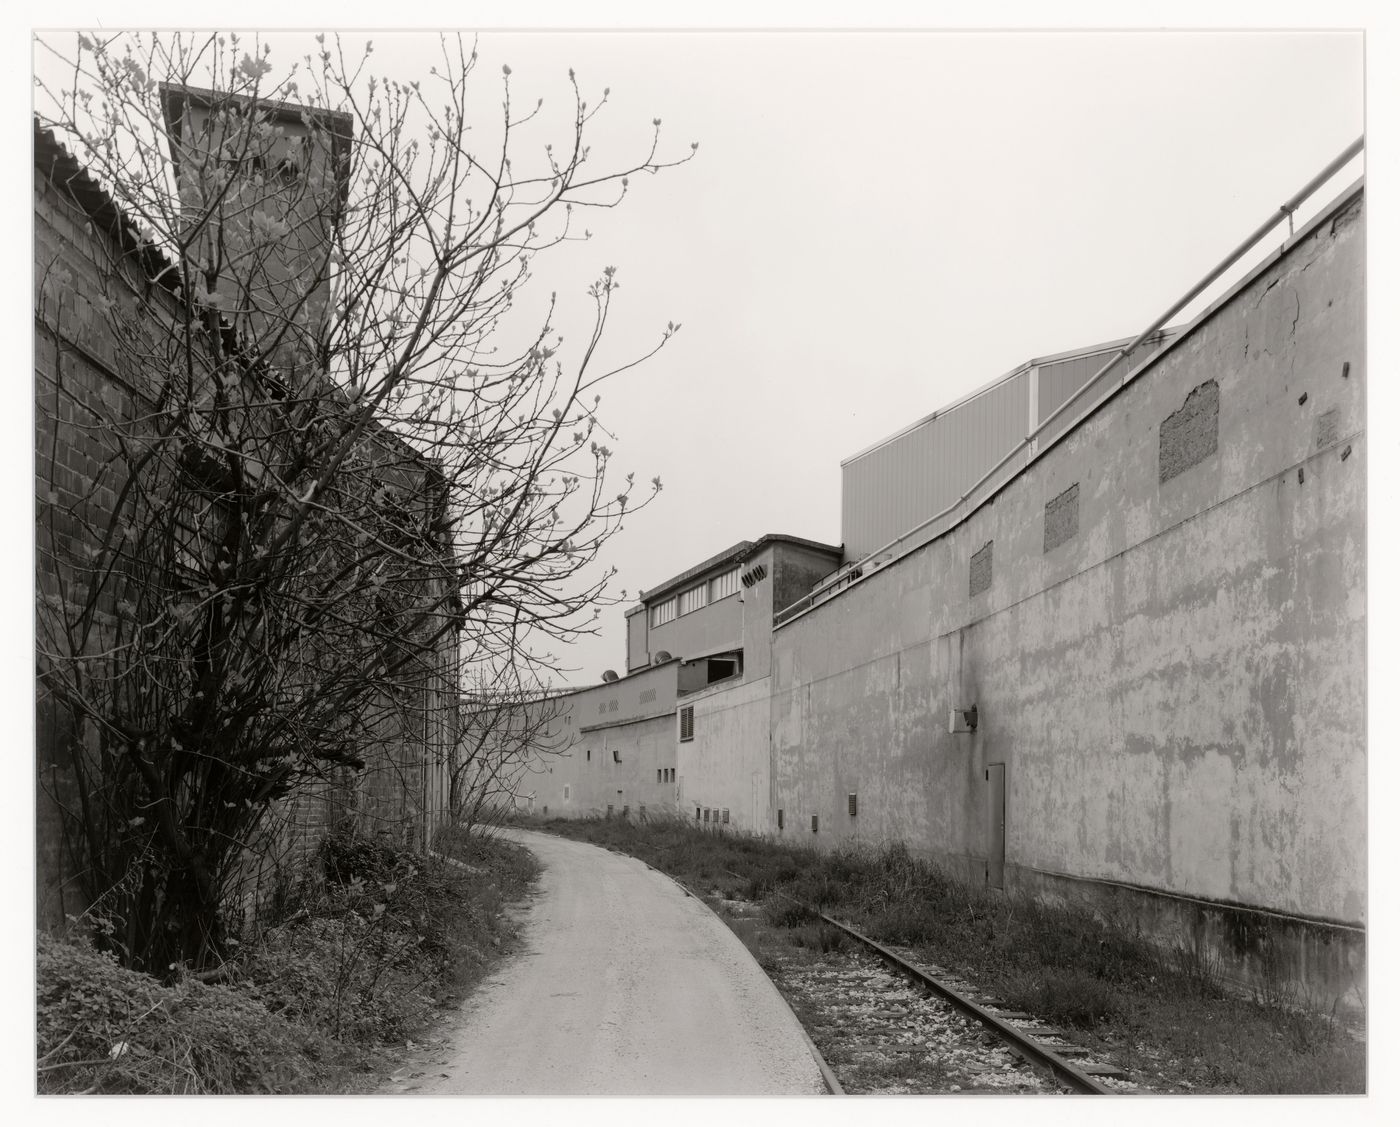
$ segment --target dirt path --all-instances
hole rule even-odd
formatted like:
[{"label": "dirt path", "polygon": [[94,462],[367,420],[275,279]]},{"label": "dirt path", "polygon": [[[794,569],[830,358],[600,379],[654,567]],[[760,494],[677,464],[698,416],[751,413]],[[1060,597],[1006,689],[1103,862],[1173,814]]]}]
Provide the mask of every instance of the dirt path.
[{"label": "dirt path", "polygon": [[532,1095],[820,1095],[825,1089],[799,1024],[741,942],[700,903],[638,861],[584,844],[526,831],[508,831],[537,854],[544,868],[539,891],[524,915],[525,949],[485,982],[464,1008],[446,1059],[415,1090],[429,1094]]}]

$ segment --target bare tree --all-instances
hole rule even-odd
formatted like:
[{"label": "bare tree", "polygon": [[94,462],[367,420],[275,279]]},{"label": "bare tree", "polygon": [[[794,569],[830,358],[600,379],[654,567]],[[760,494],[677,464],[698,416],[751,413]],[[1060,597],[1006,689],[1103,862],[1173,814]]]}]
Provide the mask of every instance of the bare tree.
[{"label": "bare tree", "polygon": [[[324,38],[278,81],[267,49],[230,35],[90,35],[39,49],[68,67],[63,83],[39,82],[39,128],[66,144],[42,173],[48,190],[86,221],[77,238],[36,245],[39,712],[47,760],[42,780],[69,828],[69,871],[128,964],[154,970],[224,957],[232,891],[277,802],[316,781],[353,776],[371,762],[425,771],[422,750],[453,748],[462,669],[513,669],[521,685],[548,672],[539,641],[564,641],[592,627],[612,573],[598,558],[622,518],[660,490],[607,481],[611,450],[595,441],[597,353],[618,287],[610,265],[588,291],[593,326],[576,345],[553,330],[554,297],[542,318],[514,315],[538,253],[577,237],[585,209],[617,207],[632,177],[683,162],[661,157],[659,120],[648,150],[622,168],[593,170],[585,134],[598,111],[573,84],[572,130],[554,143],[530,138],[539,105],[520,111],[505,67],[496,121],[468,120],[481,77],[473,47],[447,37],[430,72],[403,83],[370,75],[370,46],[355,58]],[[679,328],[671,324],[626,367],[652,356]]]},{"label": "bare tree", "polygon": [[569,711],[561,694],[533,678],[527,664],[508,662],[493,668],[473,669],[462,694],[460,722],[450,757],[448,814],[456,825],[467,826],[498,821],[504,814],[517,808],[520,799],[533,791],[532,778],[546,768],[551,756],[566,754],[576,735],[562,724]]}]

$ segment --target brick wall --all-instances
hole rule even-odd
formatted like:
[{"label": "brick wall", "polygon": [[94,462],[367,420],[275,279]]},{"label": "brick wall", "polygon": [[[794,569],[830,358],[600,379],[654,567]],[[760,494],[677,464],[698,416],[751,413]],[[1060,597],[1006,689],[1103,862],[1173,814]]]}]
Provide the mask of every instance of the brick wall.
[{"label": "brick wall", "polygon": [[[168,324],[184,314],[168,292],[145,285],[118,248],[49,174],[37,141],[34,201],[36,595],[40,602],[37,661],[71,652],[79,645],[62,628],[62,616],[43,611],[78,605],[85,594],[84,550],[102,536],[122,490],[119,430],[129,424],[134,435],[152,408],[151,387],[130,384],[144,372],[127,358],[113,323],[135,332]],[[418,670],[409,708],[387,700],[369,740],[366,770],[311,784],[274,806],[259,841],[244,852],[239,874],[230,884],[247,913],[266,903],[279,887],[302,878],[328,830],[350,817],[365,830],[414,848],[423,847],[446,802],[441,766],[453,736],[455,636],[448,634],[440,643],[435,667]],[[36,888],[38,925],[57,928],[87,906],[64,812],[82,807],[74,756],[93,754],[93,740],[41,690],[36,703]],[[100,647],[112,620],[124,610],[112,596],[104,596],[87,648]],[[421,493],[422,473],[400,483]],[[399,449],[400,478],[405,458]]]}]

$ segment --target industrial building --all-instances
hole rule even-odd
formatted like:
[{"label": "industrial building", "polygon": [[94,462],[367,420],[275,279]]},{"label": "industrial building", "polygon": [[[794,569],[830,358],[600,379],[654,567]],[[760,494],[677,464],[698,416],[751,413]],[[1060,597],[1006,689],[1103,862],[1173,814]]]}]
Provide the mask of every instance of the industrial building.
[{"label": "industrial building", "polygon": [[1354,1006],[1364,999],[1366,913],[1364,188],[1357,182],[1186,326],[1030,362],[843,462],[842,548],[777,536],[739,544],[650,590],[627,614],[626,676],[563,697],[575,743],[537,766],[534,807],[565,815],[667,813],[819,846],[897,840],[980,884],[1090,902],[1161,939],[1218,958],[1240,983],[1282,977],[1316,998]]}]

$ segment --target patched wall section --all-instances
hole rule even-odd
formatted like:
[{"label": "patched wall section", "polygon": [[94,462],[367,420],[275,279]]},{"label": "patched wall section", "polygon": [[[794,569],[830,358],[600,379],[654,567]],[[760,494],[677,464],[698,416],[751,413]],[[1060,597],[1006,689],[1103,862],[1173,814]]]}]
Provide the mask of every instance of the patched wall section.
[{"label": "patched wall section", "polygon": [[989,541],[971,556],[969,567],[969,596],[976,596],[986,591],[991,587],[993,576],[993,542]]},{"label": "patched wall section", "polygon": [[1164,483],[1216,453],[1218,445],[1220,395],[1218,383],[1212,379],[1204,382],[1189,393],[1182,407],[1163,420],[1159,429],[1158,480]]},{"label": "patched wall section", "polygon": [[1077,482],[1045,505],[1043,551],[1048,552],[1064,544],[1079,533],[1079,486]]}]

